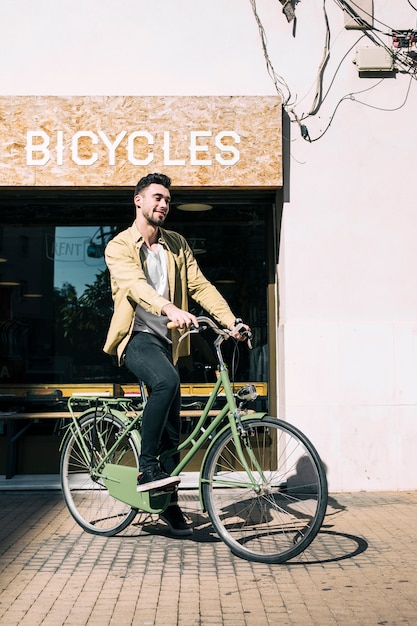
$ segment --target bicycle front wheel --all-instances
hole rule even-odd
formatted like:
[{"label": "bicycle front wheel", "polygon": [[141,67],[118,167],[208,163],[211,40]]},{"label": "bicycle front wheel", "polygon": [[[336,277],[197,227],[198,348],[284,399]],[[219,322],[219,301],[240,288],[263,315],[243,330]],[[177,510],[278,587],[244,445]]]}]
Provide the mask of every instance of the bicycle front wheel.
[{"label": "bicycle front wheel", "polygon": [[268,563],[282,563],[298,555],[313,541],[321,526],[326,511],[328,494],[325,470],[317,452],[311,443],[298,429],[273,417],[266,417],[261,420],[248,420],[243,422],[245,433],[239,437],[244,459],[250,470],[250,474],[245,470],[236,448],[231,429],[227,429],[219,438],[209,453],[202,471],[202,490],[204,502],[211,521],[219,536],[237,556],[253,561]]},{"label": "bicycle front wheel", "polygon": [[126,528],[136,516],[137,510],[111,496],[95,469],[97,465],[107,454],[115,442],[118,442],[108,462],[138,468],[138,451],[129,437],[120,437],[125,428],[122,420],[111,414],[101,414],[92,409],[79,421],[82,440],[76,432],[71,431],[64,443],[61,458],[61,483],[64,499],[71,514],[78,524],[87,532],[104,536],[112,536]]}]

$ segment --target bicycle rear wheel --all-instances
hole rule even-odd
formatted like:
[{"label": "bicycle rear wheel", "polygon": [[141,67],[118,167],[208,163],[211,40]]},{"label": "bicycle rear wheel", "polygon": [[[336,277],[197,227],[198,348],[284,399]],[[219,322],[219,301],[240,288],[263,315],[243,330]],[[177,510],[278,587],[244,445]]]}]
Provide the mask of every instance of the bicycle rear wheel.
[{"label": "bicycle rear wheel", "polygon": [[82,435],[83,445],[78,435],[71,431],[65,440],[61,456],[61,485],[64,498],[71,515],[84,530],[90,533],[105,536],[112,536],[126,528],[136,516],[137,510],[111,496],[99,476],[94,472],[94,468],[117,440],[119,442],[108,462],[138,468],[138,451],[129,437],[121,437],[124,427],[122,420],[108,413],[104,414],[91,409],[78,421]]},{"label": "bicycle rear wheel", "polygon": [[220,537],[237,556],[253,561],[268,563],[282,563],[298,555],[313,541],[321,526],[326,510],[328,493],[325,469],[316,450],[308,439],[295,427],[269,416],[259,420],[244,420],[245,435],[241,440],[244,457],[252,473],[254,481],[250,480],[240,461],[230,427],[221,435],[209,453],[202,471],[202,490],[204,502],[213,526]]}]

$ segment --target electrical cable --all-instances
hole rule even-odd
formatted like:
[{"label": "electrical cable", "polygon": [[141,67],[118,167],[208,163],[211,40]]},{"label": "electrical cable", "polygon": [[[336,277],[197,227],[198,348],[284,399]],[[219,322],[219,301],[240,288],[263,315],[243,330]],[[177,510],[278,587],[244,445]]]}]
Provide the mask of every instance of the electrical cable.
[{"label": "electrical cable", "polygon": [[378,33],[390,37],[395,33],[395,29],[374,17],[372,14],[367,14],[375,21],[381,24],[390,31],[388,33],[376,28],[364,20],[355,10],[352,5],[359,9],[364,10],[353,0],[334,0],[337,6],[343,10],[347,11],[358,23],[363,25],[365,30],[364,34],[375,46],[384,48],[387,53],[391,56],[398,70],[411,75],[415,74],[417,67],[414,59],[401,50],[397,52],[393,51],[391,47],[381,40]]},{"label": "electrical cable", "polygon": [[[330,39],[331,35],[329,22],[325,4],[327,0],[323,0],[323,9],[325,18],[326,30],[326,42],[325,51],[322,63],[319,67],[317,82],[318,87],[313,105],[308,114],[302,116],[301,120],[304,120],[311,116],[316,115],[320,109],[332,86],[341,65],[349,53],[367,33],[362,34],[360,38],[352,45],[342,58],[330,83],[325,95],[322,95],[323,85],[324,70],[330,57]],[[308,131],[300,126],[301,132],[305,139],[308,135]],[[301,121],[296,118],[297,124]],[[338,0],[334,1],[340,6]],[[291,112],[295,115],[293,109]]]},{"label": "electrical cable", "polygon": [[322,102],[323,103],[327,97],[334,82],[339,71],[341,66],[350,52],[356,47],[361,40],[366,35],[362,34],[347,51],[342,58],[339,63],[336,69],[332,79],[328,87],[326,92],[323,97]]},{"label": "electrical cable", "polygon": [[397,111],[404,107],[408,99],[411,87],[413,77],[410,77],[409,85],[408,86],[405,97],[403,101],[400,105],[393,108],[386,108],[374,105],[369,104],[356,99],[357,98],[352,98],[353,100],[359,104],[361,104],[366,107],[385,112],[392,112]]},{"label": "electrical cable", "polygon": [[[323,104],[329,94],[329,93],[339,71],[341,66],[348,55],[352,50],[360,41],[360,40],[366,35],[362,34],[347,51],[342,58],[339,63],[335,71],[332,79],[321,101],[321,105]],[[307,114],[300,116],[302,117],[298,119],[293,109],[292,108],[291,112],[294,116],[297,123],[301,126],[300,122],[308,118],[311,114]]]},{"label": "electrical cable", "polygon": [[396,66],[398,71],[402,71],[408,74],[413,77],[415,77],[417,67],[412,58],[407,56],[403,53],[401,48],[396,52],[384,42],[380,39],[378,35],[374,35],[368,32],[364,34],[378,47],[384,48],[387,53],[391,56]]},{"label": "electrical cable", "polygon": [[364,93],[371,90],[378,86],[382,83],[384,79],[382,79],[377,83],[371,87],[367,89],[358,92],[347,94],[340,99],[335,108],[331,116],[328,124],[324,131],[317,137],[313,139],[309,138],[309,142],[312,143],[319,140],[326,134],[330,127],[337,111],[342,102],[349,99],[354,102],[373,109],[382,111],[387,112],[391,112],[399,110],[406,104],[410,91],[413,78],[411,76],[404,100],[399,106],[392,108],[385,108],[369,104],[362,101],[356,99],[355,96],[358,94]]},{"label": "electrical cable", "polygon": [[[388,36],[391,36],[393,30],[396,30],[390,26],[377,18],[372,14],[368,13],[359,5],[353,0],[334,0],[335,4],[340,8],[350,13],[353,18],[357,21],[364,26],[366,26],[371,30],[379,32]],[[377,28],[364,20],[355,10],[352,5],[361,11],[361,13],[366,13],[373,21],[378,23],[390,31],[391,32],[385,32]],[[413,9],[417,11],[417,8],[413,6],[409,0],[407,1]]]},{"label": "electrical cable", "polygon": [[359,5],[353,0],[349,0],[349,2],[345,0],[333,0],[337,5],[341,9],[345,11],[351,15],[359,24],[363,26],[366,31],[368,29],[380,32],[383,34],[389,34],[382,31],[378,29],[370,23],[365,20],[360,14],[355,11],[355,8],[359,9],[363,13],[370,17],[372,20],[377,22],[386,28],[391,29],[391,27],[383,22],[379,20],[372,14],[368,13]]},{"label": "electrical cable", "polygon": [[[256,20],[261,38],[262,45],[268,73],[273,81],[278,94],[282,97],[283,103],[283,108],[287,105],[291,98],[291,93],[288,85],[282,77],[277,75],[270,59],[267,48],[267,40],[265,31],[261,21],[257,12],[256,0],[249,0]],[[288,95],[286,97],[280,85],[287,91]]]},{"label": "electrical cable", "polygon": [[330,47],[331,35],[329,22],[327,13],[326,8],[326,0],[323,0],[323,10],[326,28],[325,46],[322,60],[319,66],[318,72],[316,94],[311,108],[308,115],[313,116],[318,112],[320,108],[322,103],[323,81],[325,69],[327,64],[330,57]]},{"label": "electrical cable", "polygon": [[[353,47],[359,43],[359,42],[366,34],[362,33],[357,41],[351,47],[348,51],[343,57],[336,70],[336,72],[331,81],[332,85],[340,68],[341,64]],[[313,87],[316,83],[318,79],[318,74],[314,81],[304,96],[303,96],[294,103],[294,105],[297,104],[297,106],[306,99]],[[332,44],[329,50],[330,54],[335,46],[337,40],[342,33],[347,32],[344,26],[340,28],[336,36],[332,40]],[[326,96],[325,94],[323,101]],[[327,90],[326,94],[329,91]]]},{"label": "electrical cable", "polygon": [[[325,47],[322,60],[318,69],[316,83],[316,93],[309,113],[299,118],[293,108],[289,111],[293,116],[295,122],[299,125],[301,134],[306,141],[315,142],[326,134],[332,123],[338,109],[342,102],[348,99],[368,107],[383,111],[396,111],[403,107],[407,101],[411,87],[411,80],[417,77],[417,66],[412,57],[407,57],[400,52],[396,53],[380,39],[376,33],[387,34],[375,28],[360,16],[353,8],[352,3],[357,9],[363,10],[354,0],[334,0],[338,7],[347,12],[365,27],[364,32],[343,56],[338,65],[331,81],[323,96],[323,82],[324,74],[330,55],[330,49],[331,32],[326,7],[326,0],[323,0],[323,9],[326,27]],[[411,77],[404,101],[401,105],[392,109],[385,109],[356,100],[355,96],[375,88],[381,83],[383,79],[371,87],[354,93],[347,94],[340,99],[335,108],[325,129],[318,137],[311,139],[307,126],[301,122],[306,119],[317,114],[331,89],[342,64],[350,52],[365,35],[376,47],[383,47],[393,59],[395,64],[399,63],[405,73]],[[250,0],[261,38],[264,56],[268,72],[274,83],[278,94],[282,97],[284,110],[289,104],[291,93],[289,87],[284,79],[276,74],[267,49],[267,40],[265,31],[257,11],[256,0]],[[393,29],[379,20],[375,20],[392,31],[388,36],[392,36]],[[285,98],[281,85],[285,88],[288,94]],[[370,18],[375,19],[373,15],[368,14]],[[414,8],[410,1],[408,0],[409,4]]]}]

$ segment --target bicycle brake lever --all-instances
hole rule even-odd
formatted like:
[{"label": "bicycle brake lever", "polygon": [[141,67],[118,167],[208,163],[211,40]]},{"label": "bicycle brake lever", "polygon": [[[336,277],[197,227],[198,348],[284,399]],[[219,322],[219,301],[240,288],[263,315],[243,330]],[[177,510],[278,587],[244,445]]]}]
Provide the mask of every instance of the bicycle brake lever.
[{"label": "bicycle brake lever", "polygon": [[[251,340],[252,340],[253,336],[251,332],[247,330],[241,330],[243,331],[239,331],[240,335],[245,338],[249,350],[250,349],[251,350],[253,348]],[[239,327],[236,329],[239,330]]]},{"label": "bicycle brake lever", "polygon": [[252,345],[252,341],[253,336],[251,332],[248,332],[244,334],[246,337],[247,345],[249,350],[252,350],[253,346]]}]

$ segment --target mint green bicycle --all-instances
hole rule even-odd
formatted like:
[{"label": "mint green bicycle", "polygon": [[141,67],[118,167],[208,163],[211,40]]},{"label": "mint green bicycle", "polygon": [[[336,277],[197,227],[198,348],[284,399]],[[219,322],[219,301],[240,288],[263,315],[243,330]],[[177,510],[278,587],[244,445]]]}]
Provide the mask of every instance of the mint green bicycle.
[{"label": "mint green bicycle", "polygon": [[[198,452],[206,448],[200,470],[199,491],[202,510],[207,513],[217,534],[236,555],[248,560],[266,563],[282,563],[298,555],[308,547],[319,531],[326,512],[328,492],[325,469],[317,451],[305,435],[294,426],[261,412],[249,412],[246,407],[257,395],[254,385],[247,385],[235,393],[222,354],[222,344],[231,334],[207,317],[198,317],[199,328],[187,332],[203,332],[209,328],[216,334],[214,345],[219,365],[219,377],[192,431],[180,445],[181,460],[171,475],[179,475]],[[142,392],[142,404],[128,397],[71,397],[68,402],[71,420],[62,443],[61,462],[61,482],[64,499],[72,516],[85,531],[104,536],[112,536],[122,531],[141,513],[160,515],[169,504],[170,493],[154,496],[147,492],[137,493],[136,488],[141,437],[141,419],[145,397]],[[213,416],[213,409],[220,394],[225,398],[224,406]],[[81,403],[84,409],[80,415],[75,415]]]}]

